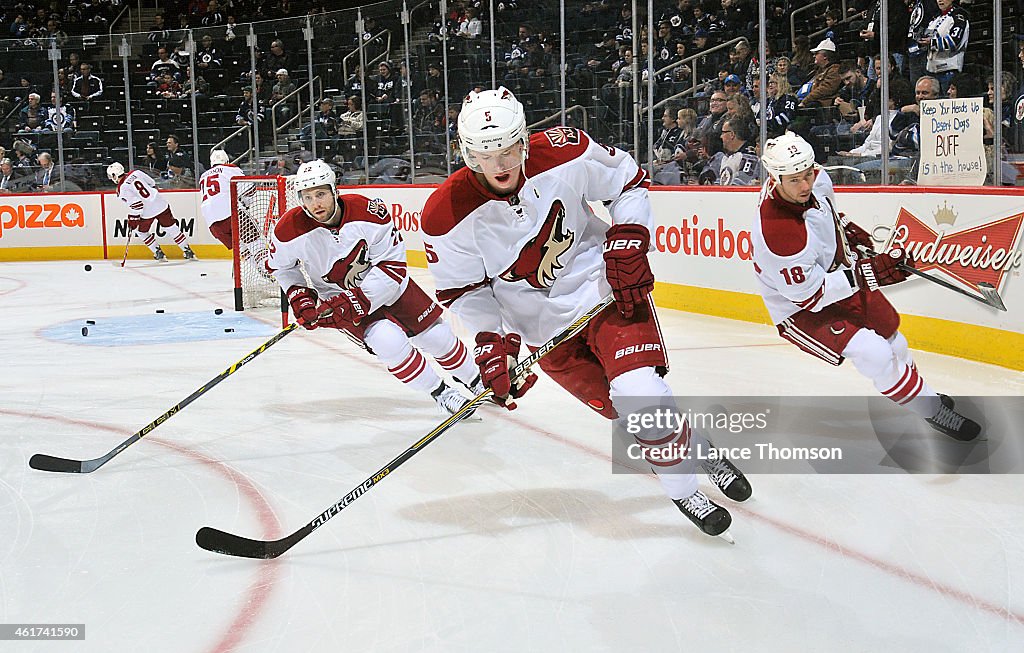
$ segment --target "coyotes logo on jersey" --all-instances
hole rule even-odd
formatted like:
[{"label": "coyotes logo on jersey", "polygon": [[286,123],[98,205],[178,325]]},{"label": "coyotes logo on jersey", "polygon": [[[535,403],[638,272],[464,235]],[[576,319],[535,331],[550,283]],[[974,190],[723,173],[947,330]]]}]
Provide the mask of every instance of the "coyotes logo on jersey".
[{"label": "coyotes logo on jersey", "polygon": [[553,147],[564,147],[570,145],[578,145],[581,143],[579,131],[575,128],[563,127],[554,127],[543,132]]},{"label": "coyotes logo on jersey", "polygon": [[524,280],[536,289],[550,288],[556,277],[558,271],[565,266],[559,259],[574,243],[574,233],[564,229],[565,208],[560,200],[556,200],[552,205],[538,233],[523,246],[516,260],[499,278],[509,282]]},{"label": "coyotes logo on jersey", "polygon": [[329,272],[321,278],[326,282],[335,284],[342,288],[350,290],[360,285],[365,274],[371,267],[366,241],[361,239],[356,244],[347,256],[335,261]]}]

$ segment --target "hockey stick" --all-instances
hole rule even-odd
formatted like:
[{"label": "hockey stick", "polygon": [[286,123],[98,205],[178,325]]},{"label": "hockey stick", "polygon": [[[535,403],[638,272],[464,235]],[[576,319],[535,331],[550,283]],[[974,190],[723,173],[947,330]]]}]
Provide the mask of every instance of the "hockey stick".
[{"label": "hockey stick", "polygon": [[[493,392],[488,389],[477,396],[415,443],[345,495],[341,500],[329,507],[308,523],[290,535],[277,540],[266,541],[246,538],[209,527],[203,527],[196,533],[196,543],[203,549],[227,555],[259,559],[277,558],[325,523],[419,452],[455,424],[467,416]],[[532,366],[563,342],[579,333],[591,319],[612,303],[613,298],[607,297],[515,366],[509,375],[516,379],[528,371]]]},{"label": "hockey stick", "polygon": [[122,261],[120,265],[121,269],[125,267],[126,261],[128,256],[131,239],[135,229],[128,228],[128,234],[125,249]]},{"label": "hockey stick", "polygon": [[106,463],[129,446],[148,434],[157,427],[273,345],[297,328],[298,323],[291,323],[257,348],[199,388],[179,403],[175,405],[103,456],[88,460],[74,460],[42,454],[34,454],[29,461],[29,466],[42,471],[76,473],[91,473]]},{"label": "hockey stick", "polygon": [[[940,278],[924,272],[904,263],[900,262],[896,267],[905,273],[916,275],[943,287],[958,293],[964,296],[1002,311],[1008,311],[994,286],[986,282],[977,283],[981,295],[976,295]],[[866,246],[860,248],[867,256],[876,256],[875,252]]]}]

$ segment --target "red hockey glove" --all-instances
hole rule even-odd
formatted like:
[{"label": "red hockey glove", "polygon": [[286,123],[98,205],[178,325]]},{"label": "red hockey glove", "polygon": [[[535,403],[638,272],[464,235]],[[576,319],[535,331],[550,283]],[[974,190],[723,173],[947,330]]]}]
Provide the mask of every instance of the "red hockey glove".
[{"label": "red hockey glove", "polygon": [[516,404],[509,398],[518,398],[524,395],[528,389],[536,383],[537,375],[531,372],[517,380],[510,378],[510,369],[516,365],[522,341],[518,334],[509,334],[503,337],[494,332],[479,332],[476,337],[475,360],[480,370],[482,384],[493,391],[492,400],[510,410],[515,410]]},{"label": "red hockey glove", "polygon": [[296,285],[291,287],[287,293],[287,298],[298,323],[306,329],[311,330],[316,328],[315,323],[318,317],[316,306],[318,295],[313,289],[306,287]]},{"label": "red hockey glove", "polygon": [[361,289],[357,287],[352,290],[343,289],[340,294],[321,303],[317,309],[321,315],[328,310],[334,311],[329,315],[319,319],[318,326],[323,327],[341,329],[359,325],[365,317],[369,314],[370,302]]},{"label": "red hockey glove", "polygon": [[870,236],[866,231],[856,224],[849,221],[844,221],[844,230],[847,241],[851,247],[856,252],[861,247],[869,250],[873,248],[873,243]]},{"label": "red hockey glove", "polygon": [[654,290],[654,278],[648,261],[647,254],[650,244],[650,235],[648,229],[642,225],[634,224],[619,224],[611,226],[606,234],[603,256],[606,266],[606,274],[607,280],[612,289],[617,309],[626,320],[632,317],[636,306],[646,301],[647,295]]},{"label": "red hockey glove", "polygon": [[898,266],[902,264],[909,267],[913,267],[913,261],[903,249],[895,248],[886,253],[878,254],[858,261],[855,265],[856,276],[860,287],[874,291],[883,286],[891,285],[905,280],[909,275]]}]

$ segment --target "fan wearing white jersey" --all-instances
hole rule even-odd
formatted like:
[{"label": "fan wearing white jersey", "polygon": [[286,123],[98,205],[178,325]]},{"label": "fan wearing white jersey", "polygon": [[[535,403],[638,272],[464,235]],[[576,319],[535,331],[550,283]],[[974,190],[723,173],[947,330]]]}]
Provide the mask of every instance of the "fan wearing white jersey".
[{"label": "fan wearing white jersey", "polygon": [[[584,131],[560,126],[529,137],[522,104],[504,87],[467,95],[457,122],[461,151],[468,166],[450,176],[426,203],[422,222],[428,265],[436,281],[438,297],[476,334],[475,356],[485,384],[509,410],[537,378],[509,378],[522,342],[532,348],[539,347],[611,293],[615,304],[592,319],[582,333],[559,346],[539,362],[542,370],[575,397],[606,418],[624,422],[639,398],[653,398],[659,407],[674,408],[671,390],[663,378],[669,365],[650,294],[655,282],[647,259],[653,222],[646,174],[627,153],[594,142]],[[723,533],[731,523],[731,515],[698,490],[694,459],[686,453],[693,443],[705,441],[685,423],[676,429],[647,429],[635,436],[669,496],[689,519],[711,536]],[[725,459],[700,463],[717,486],[731,498],[741,502],[750,496],[750,486],[741,473]],[[597,217],[587,201],[604,201],[612,217],[612,226]]]},{"label": "fan wearing white jersey", "polygon": [[[212,234],[229,250],[233,249],[230,219],[232,215],[230,180],[245,174],[238,166],[231,164],[229,156],[225,150],[215,149],[210,152],[211,167],[200,176],[199,187],[202,193],[201,212]],[[259,237],[259,233],[249,212],[253,194],[257,186],[253,184],[246,188],[239,189],[239,242],[243,252],[243,258],[250,261],[261,274],[268,275],[267,264],[268,255],[267,248]]]},{"label": "fan wearing white jersey", "polygon": [[184,258],[188,260],[197,258],[188,243],[186,235],[181,231],[166,200],[162,197],[152,178],[140,170],[135,170],[127,173],[121,163],[115,162],[107,167],[106,172],[109,179],[117,185],[117,197],[128,205],[128,227],[143,238],[143,242],[153,252],[154,260],[165,261],[167,256],[156,242],[155,230],[151,229],[155,220],[182,250]]},{"label": "fan wearing white jersey", "polygon": [[754,272],[766,306],[781,336],[806,352],[838,367],[847,357],[881,394],[922,416],[934,428],[958,440],[973,440],[981,430],[978,424],[956,412],[952,398],[937,394],[922,378],[910,354],[906,338],[898,331],[900,316],[878,288],[904,281],[908,275],[900,266],[913,266],[913,261],[899,248],[875,255],[869,233],[837,212],[833,187],[827,173],[815,165],[813,147],[802,138],[790,132],[767,142],[761,162],[770,175],[761,191],[759,214],[752,228]]},{"label": "fan wearing white jersey", "polygon": [[271,235],[269,268],[285,291],[298,322],[307,329],[321,327],[341,329],[383,362],[394,376],[413,389],[429,392],[445,415],[453,414],[468,402],[455,388],[447,386],[425,359],[420,349],[434,358],[441,367],[475,394],[483,393],[476,366],[467,349],[441,318],[442,310],[407,274],[405,245],[384,203],[358,194],[337,194],[335,172],[325,163],[319,160],[303,163],[295,177],[294,188],[300,205],[286,212],[277,223]]}]

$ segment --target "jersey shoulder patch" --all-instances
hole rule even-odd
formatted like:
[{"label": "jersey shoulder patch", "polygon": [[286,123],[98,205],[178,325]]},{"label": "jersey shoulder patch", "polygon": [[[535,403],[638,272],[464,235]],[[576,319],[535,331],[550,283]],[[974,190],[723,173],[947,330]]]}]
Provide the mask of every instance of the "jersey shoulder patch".
[{"label": "jersey shoulder patch", "polygon": [[783,257],[793,256],[803,250],[807,244],[807,229],[803,215],[803,211],[794,205],[780,201],[776,198],[769,198],[762,202],[760,210],[761,231],[765,242],[770,251],[776,256]]},{"label": "jersey shoulder patch", "polygon": [[526,176],[531,177],[574,160],[585,153],[590,143],[589,137],[579,129],[561,126],[549,129],[531,136],[529,154],[526,163]]},{"label": "jersey shoulder patch", "polygon": [[357,194],[344,194],[338,198],[343,207],[342,225],[358,222],[369,222],[375,224],[391,224],[391,216],[384,201],[380,199],[373,199]]},{"label": "jersey shoulder patch", "polygon": [[461,168],[445,180],[437,190],[432,193],[425,204],[421,221],[421,226],[425,234],[436,237],[445,235],[475,210],[493,198],[489,197],[473,176],[472,171],[468,168]]},{"label": "jersey shoulder patch", "polygon": [[320,225],[316,221],[309,217],[301,207],[296,207],[287,211],[278,221],[274,229],[274,234],[277,240],[282,243],[291,241],[301,236],[314,230]]}]

